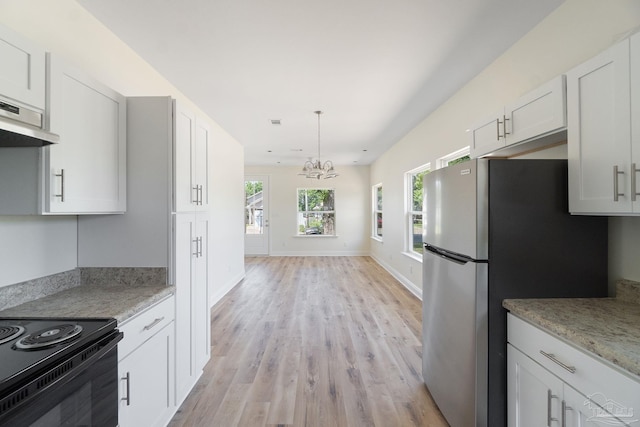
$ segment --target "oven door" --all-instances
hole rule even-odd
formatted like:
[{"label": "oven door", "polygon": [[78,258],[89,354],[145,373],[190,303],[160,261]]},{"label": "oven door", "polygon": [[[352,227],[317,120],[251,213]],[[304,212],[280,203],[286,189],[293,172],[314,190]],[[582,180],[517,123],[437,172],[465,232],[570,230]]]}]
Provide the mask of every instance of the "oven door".
[{"label": "oven door", "polygon": [[115,427],[118,423],[118,399],[117,344],[122,338],[122,333],[115,330],[75,355],[40,374],[19,390],[16,398],[19,402],[0,418],[0,425],[5,426],[35,427],[68,426],[86,426]]}]

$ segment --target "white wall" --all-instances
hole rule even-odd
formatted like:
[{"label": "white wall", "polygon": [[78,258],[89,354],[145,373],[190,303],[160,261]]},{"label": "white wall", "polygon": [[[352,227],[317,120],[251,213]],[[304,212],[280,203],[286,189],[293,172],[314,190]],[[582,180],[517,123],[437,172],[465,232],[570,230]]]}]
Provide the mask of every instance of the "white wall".
[{"label": "white wall", "polygon": [[[437,158],[469,145],[469,137],[465,130],[475,122],[497,111],[505,104],[572,68],[628,35],[630,31],[640,25],[640,2],[636,0],[568,0],[397,143],[371,166],[371,182],[382,182],[384,186],[384,207],[385,229],[384,243],[372,242],[371,254],[400,279],[421,289],[421,262],[402,255],[404,242],[403,231],[403,173],[428,162],[434,165]],[[636,264],[640,254],[640,218],[612,218],[610,222],[610,282],[622,277],[640,281],[640,270]]]},{"label": "white wall", "polygon": [[[207,116],[140,57],[84,9],[72,0],[0,0],[0,23],[41,45],[48,51],[58,54],[104,83],[126,96],[171,96],[182,101],[190,109],[202,116]],[[242,193],[244,153],[240,144],[210,119],[213,145],[212,205],[216,211],[212,214],[214,238],[209,250],[215,255],[211,267],[210,295],[215,295],[244,275],[242,231],[243,211]],[[69,217],[56,219],[39,217],[0,217],[0,285],[5,285],[71,269],[77,266],[76,217]],[[230,188],[237,188],[235,194]],[[47,252],[47,260],[42,252]],[[27,237],[37,236],[36,240]]]},{"label": "white wall", "polygon": [[[370,226],[371,222],[367,212],[371,211],[369,171],[369,166],[342,166],[336,168],[340,176],[330,180],[313,180],[297,175],[301,171],[301,167],[273,166],[245,166],[245,175],[269,175],[269,204],[270,256],[305,255],[368,255],[370,250],[369,244],[371,232]],[[296,236],[297,220],[297,188],[335,188],[336,226],[337,237]]]}]

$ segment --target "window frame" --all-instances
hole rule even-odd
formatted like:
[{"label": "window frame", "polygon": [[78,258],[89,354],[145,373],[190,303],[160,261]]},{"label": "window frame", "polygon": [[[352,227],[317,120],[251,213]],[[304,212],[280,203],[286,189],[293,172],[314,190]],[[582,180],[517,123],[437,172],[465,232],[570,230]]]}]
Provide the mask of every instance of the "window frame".
[{"label": "window frame", "polygon": [[[414,176],[431,172],[431,162],[425,164],[406,172],[405,173],[405,218],[404,233],[405,237],[404,254],[421,262],[422,260],[422,252],[414,251],[414,235],[415,233],[414,216],[420,215],[424,221],[425,216],[425,212],[421,201],[421,210],[414,210],[414,190],[413,186],[414,182]],[[421,230],[421,237],[423,233],[423,230]]]},{"label": "window frame", "polygon": [[[335,188],[304,187],[298,187],[296,190],[296,228],[295,237],[337,237],[336,214],[336,192]],[[333,192],[333,210],[323,210],[319,211],[307,210],[300,211],[299,209],[300,191],[308,191],[313,190],[329,191]],[[333,234],[306,234],[306,232],[301,232],[300,229],[301,224],[299,222],[299,215],[318,214],[318,213],[327,214],[333,214]]]},{"label": "window frame", "polygon": [[[378,241],[382,242],[383,240],[383,204],[383,183],[379,183],[372,186],[372,215],[371,234],[371,238]],[[378,229],[378,216],[379,214],[381,226]],[[380,202],[378,205],[378,190],[380,190]]]},{"label": "window frame", "polygon": [[460,159],[465,157],[469,157],[469,159],[463,160],[465,161],[470,160],[470,146],[467,146],[463,148],[455,151],[447,155],[437,159],[437,169],[449,166],[448,165],[452,162]]}]

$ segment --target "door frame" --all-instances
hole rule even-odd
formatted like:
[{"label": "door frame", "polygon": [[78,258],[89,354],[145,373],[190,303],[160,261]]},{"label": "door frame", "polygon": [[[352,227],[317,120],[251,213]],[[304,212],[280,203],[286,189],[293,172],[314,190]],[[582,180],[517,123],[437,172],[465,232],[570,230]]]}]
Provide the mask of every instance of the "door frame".
[{"label": "door frame", "polygon": [[251,181],[260,181],[263,183],[262,196],[262,213],[261,217],[262,225],[262,233],[258,234],[247,234],[246,221],[247,210],[246,199],[246,192],[245,195],[245,207],[244,212],[245,218],[244,227],[244,239],[245,255],[250,256],[268,256],[270,253],[270,238],[269,215],[269,175],[245,175],[244,182]]}]

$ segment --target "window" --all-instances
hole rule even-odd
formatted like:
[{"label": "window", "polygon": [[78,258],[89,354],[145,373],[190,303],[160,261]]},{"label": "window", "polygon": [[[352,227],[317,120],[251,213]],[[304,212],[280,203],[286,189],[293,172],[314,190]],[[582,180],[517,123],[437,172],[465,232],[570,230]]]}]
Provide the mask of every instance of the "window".
[{"label": "window", "polygon": [[464,162],[470,160],[470,147],[466,147],[461,149],[439,159],[438,160],[438,168],[441,168]]},{"label": "window", "polygon": [[297,232],[298,235],[326,235],[335,236],[335,190],[331,189],[297,189],[298,200],[297,223],[298,227]]},{"label": "window", "polygon": [[383,233],[382,204],[382,184],[377,184],[372,187],[372,210],[373,214],[372,229],[372,237],[378,240],[382,240]]},{"label": "window", "polygon": [[253,181],[245,180],[245,234],[263,234],[264,230],[263,225],[263,181]]},{"label": "window", "polygon": [[423,251],[422,228],[423,220],[423,177],[430,172],[430,163],[405,173],[407,208],[407,212],[406,216],[407,222],[406,228],[407,232],[406,245],[406,253],[420,257]]}]

